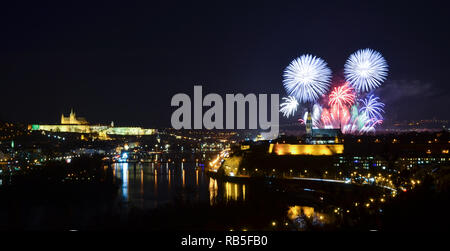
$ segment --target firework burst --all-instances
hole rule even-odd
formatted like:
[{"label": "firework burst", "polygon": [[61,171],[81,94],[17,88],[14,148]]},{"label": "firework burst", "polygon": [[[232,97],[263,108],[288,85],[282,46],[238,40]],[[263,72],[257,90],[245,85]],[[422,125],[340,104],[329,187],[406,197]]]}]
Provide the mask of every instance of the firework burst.
[{"label": "firework burst", "polygon": [[384,119],[381,113],[385,112],[383,111],[384,104],[379,101],[379,97],[377,97],[373,95],[370,95],[366,98],[361,100],[362,106],[360,109],[360,112],[365,114],[369,119],[372,119],[378,121]]},{"label": "firework burst", "polygon": [[329,105],[332,106],[336,106],[340,109],[341,109],[347,106],[351,106],[355,101],[356,96],[354,92],[352,87],[348,86],[347,82],[346,84],[343,85],[339,87],[335,87],[329,96]]},{"label": "firework burst", "polygon": [[298,120],[301,124],[306,124],[307,118],[311,115],[313,129],[339,129],[346,134],[357,134],[374,133],[376,126],[382,124],[383,120],[384,106],[379,97],[375,96],[369,92],[380,86],[387,76],[388,68],[387,63],[380,53],[370,49],[357,50],[350,56],[345,64],[344,71],[346,82],[330,90],[331,71],[322,59],[309,55],[304,55],[292,61],[284,72],[283,85],[289,95],[280,106],[280,111],[285,117],[294,116],[300,103],[307,103],[305,111],[302,112],[303,117]]},{"label": "firework burst", "polygon": [[314,102],[328,91],[331,79],[331,71],[327,66],[326,62],[320,58],[310,55],[303,55],[298,58],[293,60],[287,67],[284,72],[284,77],[283,84],[289,95],[295,97],[300,103]]},{"label": "firework burst", "polygon": [[294,97],[290,96],[289,97],[285,97],[282,99],[286,102],[281,103],[280,106],[280,112],[283,113],[283,116],[287,117],[287,118],[294,115],[297,110],[297,108],[299,104],[297,100]]},{"label": "firework burst", "polygon": [[388,70],[388,66],[385,60],[382,55],[378,52],[371,49],[363,49],[357,51],[350,56],[347,61],[344,67],[344,74],[346,78],[355,89],[359,92],[368,92],[380,86],[382,82],[386,79]]}]

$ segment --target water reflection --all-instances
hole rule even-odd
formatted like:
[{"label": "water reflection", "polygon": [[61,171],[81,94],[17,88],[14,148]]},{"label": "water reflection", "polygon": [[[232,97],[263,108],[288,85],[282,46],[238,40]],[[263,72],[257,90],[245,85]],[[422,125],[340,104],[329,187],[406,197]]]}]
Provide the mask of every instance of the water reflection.
[{"label": "water reflection", "polygon": [[[205,171],[201,165],[186,163],[166,163],[162,164],[148,163],[117,163],[112,165],[112,170],[118,182],[122,181],[119,194],[125,208],[135,207],[145,209],[152,209],[165,204],[184,205],[189,204],[204,203],[212,206],[219,205],[219,210],[224,203],[236,201],[245,202],[243,206],[240,202],[236,205],[244,210],[252,210],[253,206],[263,204],[273,211],[267,210],[268,216],[275,215],[283,215],[284,219],[291,222],[290,226],[295,225],[296,229],[303,230],[313,229],[331,225],[341,222],[344,214],[348,215],[360,205],[369,208],[367,201],[359,200],[355,202],[351,199],[345,198],[351,202],[352,209],[344,205],[333,205],[341,199],[334,198],[335,193],[325,203],[323,194],[304,189],[299,190],[295,187],[286,186],[279,190],[277,186],[252,182],[247,184],[221,181],[211,178]],[[374,203],[375,199],[369,198],[370,206]],[[285,187],[290,192],[283,192]]]},{"label": "water reflection", "polygon": [[234,183],[229,182],[225,182],[225,197],[226,201],[245,201],[245,185]]},{"label": "water reflection", "polygon": [[185,186],[185,171],[183,167],[182,168],[182,182],[184,188]]},{"label": "water reflection", "polygon": [[313,226],[323,226],[324,224],[328,224],[332,222],[331,216],[317,210],[313,207],[309,206],[302,206],[297,205],[289,207],[287,214],[288,218],[297,226],[299,230],[306,230],[309,224]]},{"label": "water reflection", "polygon": [[141,167],[140,174],[140,175],[141,182],[140,191],[141,196],[144,192],[144,185],[143,174],[143,170]]},{"label": "water reflection", "polygon": [[296,206],[298,205],[289,207],[288,214],[288,218],[292,220],[296,219],[297,217],[304,216],[308,218],[314,217],[318,217],[319,219],[324,220],[325,218],[325,214],[320,212],[316,212],[314,208],[315,207],[305,206]]},{"label": "water reflection", "polygon": [[154,181],[154,192],[155,196],[157,196],[158,190],[158,173],[156,167],[154,170],[154,177],[153,175],[154,179],[153,177]]},{"label": "water reflection", "polygon": [[122,163],[119,165],[121,165],[119,169],[118,176],[122,181],[122,195],[124,200],[127,201],[128,199],[128,181],[129,183],[128,176],[128,163]]},{"label": "water reflection", "polygon": [[132,206],[143,208],[154,208],[160,204],[173,202],[180,200],[185,202],[189,201],[196,202],[209,202],[211,206],[224,201],[246,201],[246,186],[242,184],[236,184],[229,182],[220,182],[208,176],[202,168],[195,164],[181,163],[177,164],[171,163],[160,164],[150,163],[115,163],[112,167],[112,171],[118,181],[122,181],[120,192],[121,200]]},{"label": "water reflection", "polygon": [[209,181],[209,185],[210,201],[210,205],[214,205],[215,199],[217,198],[218,190],[217,180],[210,178]]},{"label": "water reflection", "polygon": [[170,190],[171,182],[171,178],[172,174],[171,176],[171,170],[168,170],[168,189]]}]

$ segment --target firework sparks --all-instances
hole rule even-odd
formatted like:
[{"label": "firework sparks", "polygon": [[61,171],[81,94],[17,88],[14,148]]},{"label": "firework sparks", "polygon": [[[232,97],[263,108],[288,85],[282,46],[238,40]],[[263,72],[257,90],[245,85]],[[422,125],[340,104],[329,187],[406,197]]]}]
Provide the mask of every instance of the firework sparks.
[{"label": "firework sparks", "polygon": [[282,99],[286,102],[281,103],[280,106],[280,112],[283,113],[283,116],[287,117],[287,118],[294,115],[297,110],[297,108],[299,104],[297,100],[294,97],[290,96],[289,97],[285,97]]},{"label": "firework sparks", "polygon": [[329,96],[329,105],[332,106],[336,106],[340,109],[341,109],[347,106],[351,106],[355,101],[355,97],[356,97],[355,93],[353,92],[353,88],[349,87],[348,84],[345,84],[339,87],[335,87]]},{"label": "firework sparks", "polygon": [[331,79],[331,71],[327,66],[326,62],[320,58],[310,55],[303,55],[298,58],[293,60],[284,71],[284,77],[283,84],[289,95],[294,96],[300,103],[314,102],[328,91]]},{"label": "firework sparks", "polygon": [[[331,71],[322,59],[309,55],[304,55],[292,61],[284,72],[283,84],[289,95],[281,105],[280,111],[285,117],[294,116],[300,103],[307,103],[308,110],[303,113],[303,117],[298,120],[301,124],[305,124],[310,111],[313,128],[332,129],[340,128],[344,134],[362,134],[375,132],[375,127],[383,122],[384,105],[377,96],[366,93],[380,86],[387,76],[388,68],[387,63],[380,53],[370,49],[363,49],[351,54],[345,65],[344,73],[347,83],[333,88],[330,92]],[[327,98],[318,99],[327,94]]]},{"label": "firework sparks", "polygon": [[360,112],[366,114],[367,118],[378,120],[382,120],[383,118],[381,113],[385,112],[383,111],[384,104],[379,101],[379,97],[373,96],[375,95],[371,95],[366,98],[361,100],[362,106],[360,109]]},{"label": "firework sparks", "polygon": [[316,129],[320,127],[320,120],[322,111],[322,107],[318,104],[314,104],[311,115],[312,120],[313,124],[313,128]]},{"label": "firework sparks", "polygon": [[355,89],[359,92],[368,92],[380,86],[382,82],[386,79],[388,70],[387,64],[385,60],[380,53],[371,49],[362,49],[352,54],[348,59],[344,67],[344,74],[346,78]]}]

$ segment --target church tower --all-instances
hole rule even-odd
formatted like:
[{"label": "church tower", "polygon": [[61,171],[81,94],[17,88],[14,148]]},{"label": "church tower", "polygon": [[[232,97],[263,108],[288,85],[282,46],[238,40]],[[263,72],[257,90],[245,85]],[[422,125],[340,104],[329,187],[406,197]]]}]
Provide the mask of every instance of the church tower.
[{"label": "church tower", "polygon": [[75,113],[74,114],[73,109],[71,109],[71,112],[69,116],[70,116],[69,120],[69,124],[76,124],[76,120]]},{"label": "church tower", "polygon": [[86,120],[86,119],[81,117],[77,118],[75,113],[72,108],[71,111],[68,117],[65,117],[63,113],[61,116],[61,124],[78,125],[85,125],[89,124]]},{"label": "church tower", "polygon": [[312,113],[308,112],[306,123],[306,133],[308,136],[312,136],[312,121],[311,114]]}]

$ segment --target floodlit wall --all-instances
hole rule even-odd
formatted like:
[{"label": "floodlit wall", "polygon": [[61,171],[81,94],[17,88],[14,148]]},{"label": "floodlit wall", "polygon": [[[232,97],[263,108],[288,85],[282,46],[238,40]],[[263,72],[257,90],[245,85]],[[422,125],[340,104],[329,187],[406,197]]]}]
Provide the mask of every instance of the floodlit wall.
[{"label": "floodlit wall", "polygon": [[115,127],[92,125],[32,125],[28,128],[31,130],[43,131],[58,132],[84,133],[100,133],[110,135],[127,135],[131,136],[142,135],[152,135],[156,133],[156,129],[145,129],[138,127]]},{"label": "floodlit wall", "polygon": [[269,149],[269,153],[274,153],[278,155],[329,155],[342,154],[344,150],[343,144],[285,144],[270,144]]}]

